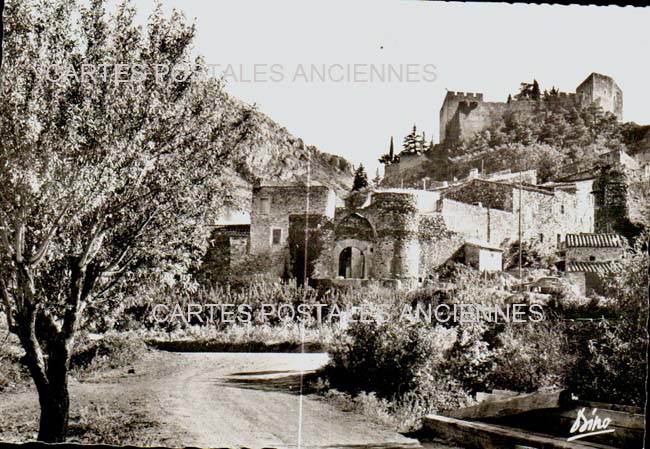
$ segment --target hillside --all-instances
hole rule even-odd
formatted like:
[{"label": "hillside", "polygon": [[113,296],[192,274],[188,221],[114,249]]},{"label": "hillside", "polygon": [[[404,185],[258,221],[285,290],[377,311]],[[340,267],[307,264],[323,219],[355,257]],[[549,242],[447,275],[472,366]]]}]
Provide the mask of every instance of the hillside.
[{"label": "hillside", "polygon": [[649,142],[644,139],[646,127],[631,123],[622,123],[612,114],[604,112],[597,106],[571,107],[550,102],[540,101],[533,114],[521,116],[505,114],[471,138],[452,145],[439,144],[416,156],[408,156],[407,165],[397,170],[389,170],[383,181],[384,185],[399,185],[412,186],[421,185],[423,177],[428,177],[433,180],[441,181],[464,177],[473,167],[488,173],[507,169],[537,169],[541,182],[561,177],[563,167],[579,164],[588,164],[609,151],[621,149],[631,154],[646,151]]},{"label": "hillside", "polygon": [[352,164],[342,157],[322,152],[315,147],[304,145],[301,139],[293,135],[286,129],[266,115],[246,104],[230,96],[227,100],[229,103],[226,107],[234,110],[242,116],[247,128],[246,137],[238,144],[238,157],[227,175],[235,189],[235,195],[243,201],[238,201],[245,209],[249,204],[250,193],[253,185],[258,182],[285,182],[306,181],[309,158],[311,162],[310,176],[312,181],[318,182],[331,188],[341,195],[350,190],[353,178]]}]

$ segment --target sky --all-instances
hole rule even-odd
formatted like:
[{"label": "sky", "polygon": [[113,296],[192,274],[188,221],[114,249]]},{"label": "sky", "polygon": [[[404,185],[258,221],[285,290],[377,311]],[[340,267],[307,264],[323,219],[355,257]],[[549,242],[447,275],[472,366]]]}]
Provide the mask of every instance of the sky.
[{"label": "sky", "polygon": [[[397,150],[414,125],[438,143],[439,113],[446,90],[484,93],[485,101],[505,101],[509,93],[516,93],[521,82],[537,79],[542,90],[554,87],[571,93],[592,71],[612,76],[623,91],[623,120],[650,125],[650,8],[490,4],[372,0],[366,1],[324,2],[277,0],[161,0],[166,11],[178,8],[197,24],[195,51],[218,71],[227,73],[226,91],[256,106],[295,135],[323,151],[340,155],[356,164],[363,163],[372,176],[380,165],[376,159],[388,150],[390,136],[394,136]],[[154,2],[137,2],[140,20],[145,20]],[[310,67],[317,67],[322,77],[309,77]],[[382,68],[395,76],[380,78]]]}]

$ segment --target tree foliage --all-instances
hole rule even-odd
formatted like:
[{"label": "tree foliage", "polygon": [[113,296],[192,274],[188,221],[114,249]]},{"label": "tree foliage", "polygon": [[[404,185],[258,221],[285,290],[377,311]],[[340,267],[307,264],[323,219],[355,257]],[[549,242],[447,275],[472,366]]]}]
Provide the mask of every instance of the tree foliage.
[{"label": "tree foliage", "polygon": [[581,106],[564,103],[548,98],[540,103],[534,114],[525,115],[517,114],[505,114],[502,120],[465,141],[453,150],[453,155],[461,157],[456,168],[459,172],[470,167],[479,167],[482,163],[485,171],[495,171],[509,168],[518,169],[537,169],[542,181],[551,179],[558,174],[563,165],[575,162],[586,163],[597,160],[599,154],[618,149],[626,149],[629,142],[637,142],[643,137],[643,127],[632,123],[620,123],[613,114],[604,112],[598,105]]},{"label": "tree foliage", "polygon": [[426,141],[424,133],[420,134],[417,131],[416,125],[414,125],[412,131],[404,138],[403,149],[402,154],[420,154],[426,150]]},{"label": "tree foliage", "polygon": [[367,174],[363,165],[364,164],[360,164],[358,168],[355,170],[352,191],[358,191],[368,187],[369,183]]},{"label": "tree foliage", "polygon": [[394,148],[393,139],[391,136],[389,151],[388,153],[384,154],[379,158],[379,162],[385,165],[390,165],[394,163],[398,163],[399,161],[399,155],[394,154]]},{"label": "tree foliage", "polygon": [[[208,233],[203,223],[230,201],[220,173],[228,165],[247,129],[247,114],[219,106],[227,103],[219,81],[207,79],[200,60],[189,55],[195,30],[178,11],[165,18],[159,5],[143,29],[134,22],[136,11],[129,3],[123,3],[109,16],[100,0],[83,7],[64,1],[9,1],[5,13],[5,49],[0,98],[0,181],[3,185],[0,198],[0,288],[10,331],[17,335],[26,353],[25,360],[39,392],[41,407],[40,441],[62,441],[66,435],[68,407],[67,370],[75,334],[92,306],[120,298],[113,293],[152,276],[167,282],[182,281],[201,254]],[[83,69],[106,67],[108,76],[80,76]],[[153,67],[180,67],[179,72],[153,76]],[[127,82],[116,81],[116,70],[125,70]],[[137,76],[136,65],[144,69],[146,76]]]}]

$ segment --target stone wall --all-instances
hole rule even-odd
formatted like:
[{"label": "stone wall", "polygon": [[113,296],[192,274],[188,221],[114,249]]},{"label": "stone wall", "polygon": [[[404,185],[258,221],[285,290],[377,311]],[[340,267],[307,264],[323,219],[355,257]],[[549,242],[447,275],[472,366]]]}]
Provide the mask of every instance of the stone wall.
[{"label": "stone wall", "polygon": [[439,119],[439,139],[441,143],[446,140],[448,125],[456,113],[459,102],[463,101],[480,103],[483,102],[483,94],[481,93],[460,92],[448,91],[443,101],[443,104],[440,110]]},{"label": "stone wall", "polygon": [[372,203],[362,210],[363,215],[373,224],[376,234],[372,257],[372,277],[382,279],[396,279],[417,278],[419,274],[419,251],[417,210],[417,196],[409,193],[387,192],[375,192],[372,197]]},{"label": "stone wall", "polygon": [[628,173],[619,167],[610,167],[602,167],[597,179],[594,183],[595,211],[595,232],[616,232],[626,236],[631,236],[633,226],[630,222],[629,218],[628,189]]},{"label": "stone wall", "polygon": [[481,271],[501,271],[503,267],[502,256],[502,252],[492,250],[478,246],[469,244],[465,244],[463,248],[465,263]]},{"label": "stone wall", "polygon": [[417,279],[419,275],[420,255],[420,243],[418,239],[418,221],[417,196],[411,193],[397,192],[375,192],[372,196],[372,202],[362,208],[337,209],[336,219],[320,230],[324,249],[314,263],[314,277],[325,278],[338,277],[340,256],[342,251],[349,247],[355,248],[361,251],[365,259],[365,277],[375,279]]},{"label": "stone wall", "polygon": [[[289,260],[288,242],[289,238],[289,216],[294,215],[305,214],[307,209],[307,187],[303,185],[296,185],[292,186],[264,186],[254,188],[251,212],[251,236],[250,255],[268,255],[269,265],[268,269],[272,274],[280,276],[286,271]],[[324,186],[317,185],[309,187],[309,213],[331,217],[335,216],[336,196],[333,191]]]},{"label": "stone wall", "polygon": [[224,225],[222,226],[217,226],[212,230],[207,251],[202,261],[201,270],[201,278],[206,281],[212,282],[220,280],[228,277],[237,274],[237,268],[246,257],[249,249],[250,239],[250,225]]},{"label": "stone wall", "polygon": [[[566,234],[570,233],[593,232],[593,214],[589,214],[589,206],[582,203],[580,196],[559,190],[549,193],[531,189],[523,189],[521,201],[522,207],[522,232],[524,240],[539,240],[545,247],[555,248],[564,243]],[[513,214],[518,217],[519,209],[519,195],[520,189],[515,187],[513,191]]]},{"label": "stone wall", "polygon": [[592,247],[577,247],[575,248],[566,248],[566,262],[585,261],[608,261],[620,259],[624,256],[624,248],[608,247],[609,248]]},{"label": "stone wall", "polygon": [[327,233],[323,233],[323,229],[328,227],[329,223],[329,218],[323,215],[312,214],[308,215],[301,214],[289,216],[289,237],[288,241],[289,255],[289,269],[291,277],[296,278],[300,286],[306,278],[314,278],[316,269],[316,262],[321,255],[328,250],[324,243],[327,238]]},{"label": "stone wall", "polygon": [[462,202],[468,204],[476,205],[480,204],[491,209],[497,209],[505,211],[513,211],[512,198],[512,187],[508,184],[478,180],[474,180],[467,183],[447,189],[443,194],[444,197],[453,200]]},{"label": "stone wall", "polygon": [[443,198],[440,203],[440,213],[448,230],[469,237],[475,238],[498,245],[502,245],[506,241],[516,240],[518,225],[517,216],[510,212],[475,205],[449,199],[450,198]]},{"label": "stone wall", "polygon": [[450,231],[446,225],[442,214],[438,213],[418,216],[418,237],[420,248],[419,277],[424,280],[432,273],[435,268],[449,261],[459,257],[466,237],[458,233]]},{"label": "stone wall", "polygon": [[450,119],[446,129],[445,140],[446,145],[452,147],[464,140],[469,139],[479,132],[494,125],[502,123],[505,117],[510,117],[521,119],[533,116],[541,111],[543,106],[540,102],[529,100],[517,100],[510,103],[500,102],[479,102],[463,101],[459,102],[455,113]]},{"label": "stone wall", "polygon": [[[440,209],[447,225],[450,230],[500,245],[506,240],[518,240],[519,228],[519,186],[512,184],[505,184],[479,180],[475,180],[444,193]],[[536,240],[549,247],[555,247],[563,241],[567,233],[594,232],[594,204],[591,198],[591,181],[579,183],[570,191],[547,189],[525,186],[521,190],[521,219],[522,237],[526,240]]]},{"label": "stone wall", "polygon": [[622,91],[616,84],[612,78],[607,76],[596,73],[591,73],[576,90],[577,93],[585,104],[592,103],[598,104],[604,110],[615,114],[619,120],[622,120],[623,104],[623,95]]}]

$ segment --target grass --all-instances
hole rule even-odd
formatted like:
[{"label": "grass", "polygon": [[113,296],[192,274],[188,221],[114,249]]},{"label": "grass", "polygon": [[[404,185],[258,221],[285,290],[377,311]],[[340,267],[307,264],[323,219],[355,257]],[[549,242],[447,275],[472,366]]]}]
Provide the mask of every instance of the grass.
[{"label": "grass", "polygon": [[[71,407],[67,442],[72,443],[150,446],[157,445],[180,446],[180,435],[175,435],[174,429],[167,429],[159,421],[146,411],[147,391],[122,385],[111,386],[92,384],[71,383]],[[36,396],[33,392],[13,393],[6,400],[0,401],[0,441],[17,443],[35,440],[38,432],[39,408]]]},{"label": "grass", "polygon": [[280,325],[261,324],[257,325],[232,325],[223,329],[207,326],[190,326],[170,332],[153,330],[141,333],[142,337],[149,344],[158,349],[187,352],[322,352],[333,342],[339,326],[324,325],[319,328],[310,328],[302,329],[298,323],[287,323]]},{"label": "grass", "polygon": [[324,398],[340,409],[362,415],[370,420],[395,431],[403,433],[418,430],[421,426],[421,418],[432,411],[423,406],[418,400],[412,398],[395,401],[391,401],[377,397],[375,393],[367,393],[363,392],[355,396],[333,389],[324,393]]},{"label": "grass", "polygon": [[[71,402],[68,441],[74,443],[149,446],[155,445],[180,446],[180,437],[170,429],[165,429],[162,424],[147,411],[147,391],[130,380],[138,378],[128,374],[126,368],[134,366],[140,372],[139,363],[156,357],[136,332],[123,333],[110,333],[99,339],[90,338],[83,333],[79,335],[72,360],[69,380],[71,396]],[[37,439],[40,411],[37,396],[28,372],[20,362],[23,352],[16,337],[8,333],[5,325],[0,325],[0,405],[0,441],[18,443]]]}]

